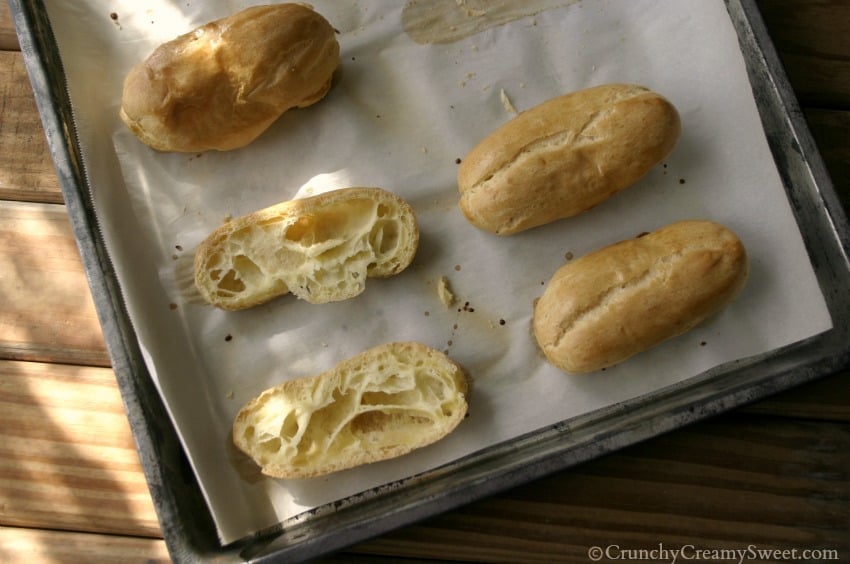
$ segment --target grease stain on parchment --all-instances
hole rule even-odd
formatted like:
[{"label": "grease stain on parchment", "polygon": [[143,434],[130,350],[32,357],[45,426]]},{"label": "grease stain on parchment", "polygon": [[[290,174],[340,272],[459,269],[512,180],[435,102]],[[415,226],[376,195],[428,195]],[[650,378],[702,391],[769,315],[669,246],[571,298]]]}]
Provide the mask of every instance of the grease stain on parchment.
[{"label": "grease stain on parchment", "polygon": [[581,0],[408,0],[402,12],[402,24],[404,31],[418,44],[441,44],[450,43],[521,18],[532,16],[549,9],[562,7],[579,2]]}]

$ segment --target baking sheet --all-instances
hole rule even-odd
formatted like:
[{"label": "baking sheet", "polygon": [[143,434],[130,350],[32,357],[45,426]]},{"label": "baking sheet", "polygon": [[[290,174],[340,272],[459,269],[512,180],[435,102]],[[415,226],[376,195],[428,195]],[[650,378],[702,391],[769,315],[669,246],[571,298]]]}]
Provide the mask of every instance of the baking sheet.
[{"label": "baking sheet", "polygon": [[[422,471],[503,440],[675,384],[720,363],[771,350],[830,328],[829,316],[764,138],[733,28],[721,2],[609,1],[568,3],[446,44],[418,44],[403,30],[404,4],[381,2],[314,2],[340,32],[343,65],[330,95],[317,106],[285,115],[267,134],[246,149],[224,154],[165,155],[146,150],[117,120],[122,75],[157,44],[203,22],[249,5],[244,2],[110,5],[109,12],[93,0],[87,3],[46,3],[53,22],[85,21],[84,25],[53,25],[63,58],[98,215],[149,368],[170,411],[225,543],[315,506]],[[637,81],[664,93],[683,115],[683,138],[672,156],[640,183],[584,216],[506,239],[479,232],[464,221],[456,207],[455,163],[478,139],[511,117],[502,99],[503,92],[520,111],[562,92],[610,81]],[[468,369],[475,385],[470,417],[449,439],[410,456],[308,482],[264,480],[227,446],[230,420],[244,401],[283,378],[313,373],[365,348],[390,339],[415,339],[445,350]],[[531,305],[567,252],[575,255],[678,219],[698,216],[719,220],[737,231],[751,252],[752,276],[746,291],[731,308],[695,332],[602,374],[577,377],[560,374],[540,359],[529,333]],[[367,292],[351,302],[313,306],[288,297],[249,312],[223,313],[201,305],[190,289],[191,250],[224,216],[238,215],[303,193],[348,185],[377,185],[397,192],[414,204],[422,229],[422,243],[415,264],[399,277],[367,284]],[[460,302],[447,310],[436,297],[436,279],[447,276]]]}]

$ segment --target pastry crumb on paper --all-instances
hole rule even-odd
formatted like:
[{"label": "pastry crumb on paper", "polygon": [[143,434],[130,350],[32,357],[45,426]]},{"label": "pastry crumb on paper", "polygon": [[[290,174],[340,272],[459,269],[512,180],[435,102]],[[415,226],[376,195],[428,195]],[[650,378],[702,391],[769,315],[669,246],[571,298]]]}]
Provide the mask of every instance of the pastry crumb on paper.
[{"label": "pastry crumb on paper", "polygon": [[455,301],[455,296],[451,291],[449,287],[449,283],[447,277],[441,276],[438,281],[437,288],[438,295],[441,301],[445,307],[451,306]]},{"label": "pastry crumb on paper", "polygon": [[504,108],[509,113],[515,115],[519,113],[517,111],[504,89],[500,89],[500,98]]}]

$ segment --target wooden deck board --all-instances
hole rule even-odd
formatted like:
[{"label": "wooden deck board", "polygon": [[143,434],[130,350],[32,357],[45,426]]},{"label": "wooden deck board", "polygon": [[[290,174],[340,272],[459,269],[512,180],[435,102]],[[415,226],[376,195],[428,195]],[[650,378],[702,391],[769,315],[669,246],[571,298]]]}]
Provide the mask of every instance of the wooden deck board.
[{"label": "wooden deck board", "polygon": [[480,554],[489,561],[544,562],[554,554],[563,555],[567,561],[586,561],[588,547],[613,545],[636,548],[691,545],[709,548],[734,547],[831,547],[850,555],[847,506],[850,501],[849,426],[740,416],[719,418],[637,445],[519,488],[363,544],[352,549],[373,554],[417,556],[427,553],[439,557],[465,559]]},{"label": "wooden deck board", "polygon": [[848,55],[848,38],[850,34],[850,3],[845,0],[758,0],[757,4],[792,85],[802,106],[850,110],[850,59]]},{"label": "wooden deck board", "polygon": [[109,359],[83,267],[65,208],[61,205],[0,201],[0,246],[4,251],[0,256],[0,299],[5,305],[0,311],[0,358],[108,366]]},{"label": "wooden deck board", "polygon": [[0,561],[11,563],[44,564],[71,563],[128,563],[165,564],[171,562],[164,541],[160,540],[101,534],[90,534],[0,526]]},{"label": "wooden deck board", "polygon": [[114,376],[108,368],[0,360],[0,525],[45,528],[156,537],[160,535],[156,516]]},{"label": "wooden deck board", "polygon": [[53,165],[39,114],[23,61],[20,52],[0,50],[0,134],[0,200],[14,200],[59,203],[63,202],[58,180]]},{"label": "wooden deck board", "polygon": [[0,5],[0,51],[16,51],[20,49],[12,18],[8,2],[2,2]]}]

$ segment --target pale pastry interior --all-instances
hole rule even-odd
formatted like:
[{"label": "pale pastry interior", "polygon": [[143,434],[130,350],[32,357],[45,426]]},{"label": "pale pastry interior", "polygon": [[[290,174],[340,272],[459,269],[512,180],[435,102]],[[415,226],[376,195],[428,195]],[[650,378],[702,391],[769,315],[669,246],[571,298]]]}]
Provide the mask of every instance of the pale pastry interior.
[{"label": "pale pastry interior", "polygon": [[466,381],[459,367],[441,353],[417,343],[391,343],[367,351],[320,375],[291,381],[266,391],[247,405],[237,417],[233,430],[235,443],[261,466],[266,474],[281,477],[308,477],[403,454],[437,440],[452,430],[466,413]]},{"label": "pale pastry interior", "polygon": [[289,292],[311,303],[323,303],[351,298],[364,291],[367,277],[386,277],[402,271],[411,260],[418,243],[418,235],[412,213],[406,206],[399,206],[393,201],[373,197],[368,192],[361,197],[327,202],[303,213],[265,213],[235,228],[203,248],[196,278],[198,287],[209,301],[226,309],[236,309],[260,303]]}]

